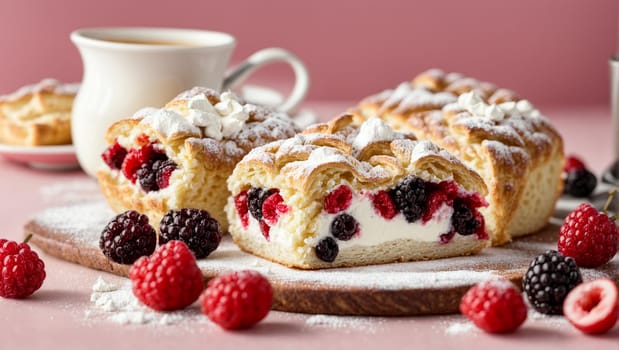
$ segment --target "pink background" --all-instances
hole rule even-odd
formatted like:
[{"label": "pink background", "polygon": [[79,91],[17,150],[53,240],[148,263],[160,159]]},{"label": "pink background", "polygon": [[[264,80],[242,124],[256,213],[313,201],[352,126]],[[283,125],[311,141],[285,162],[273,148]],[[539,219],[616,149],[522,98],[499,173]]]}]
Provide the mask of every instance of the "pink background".
[{"label": "pink background", "polygon": [[[179,0],[165,2],[140,0],[111,0],[101,1],[65,0],[61,1],[1,0],[0,9],[0,94],[10,92],[23,85],[47,76],[75,82],[81,78],[81,62],[78,54],[68,38],[70,32],[78,27],[135,25],[203,28],[231,32],[239,41],[233,60],[237,62],[258,49],[269,46],[280,46],[292,50],[306,62],[312,76],[309,98],[315,100],[355,100],[410,78],[420,71],[433,67],[462,72],[514,89],[537,104],[608,104],[608,59],[617,48],[619,3],[614,0],[543,0],[501,1],[487,0],[414,2],[403,0],[365,1],[332,1],[247,0],[201,1]],[[274,67],[254,78],[254,82],[292,77],[286,67]]]}]

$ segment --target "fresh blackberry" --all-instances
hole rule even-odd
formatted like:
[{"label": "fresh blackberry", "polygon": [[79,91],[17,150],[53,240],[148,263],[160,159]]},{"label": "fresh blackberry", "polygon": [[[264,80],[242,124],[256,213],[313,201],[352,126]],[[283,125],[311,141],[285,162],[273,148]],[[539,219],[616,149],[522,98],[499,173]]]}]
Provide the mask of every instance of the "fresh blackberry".
[{"label": "fresh blackberry", "polygon": [[586,197],[590,195],[595,189],[597,185],[597,179],[595,175],[588,170],[584,168],[577,168],[568,172],[564,181],[564,193],[568,194],[575,197]]},{"label": "fresh blackberry", "polygon": [[141,166],[137,172],[137,178],[141,188],[146,192],[157,191],[159,190],[156,179],[156,171],[154,168],[155,162],[144,162]]},{"label": "fresh blackberry", "polygon": [[261,188],[253,187],[247,192],[248,198],[248,207],[249,211],[256,220],[262,220],[263,216],[262,210],[262,206],[264,202],[273,192],[268,190],[264,190]]},{"label": "fresh blackberry", "polygon": [[339,248],[337,242],[331,237],[327,237],[322,239],[315,248],[315,252],[317,257],[321,260],[327,262],[333,262],[336,258],[339,252]]},{"label": "fresh blackberry", "polygon": [[106,256],[115,262],[123,264],[131,264],[136,261],[139,257],[152,254],[156,246],[156,233],[154,229],[148,222],[148,217],[133,210],[130,210],[120,214],[113,218],[106,226],[103,230],[100,237],[99,247]]},{"label": "fresh blackberry", "polygon": [[569,257],[565,257],[557,251],[549,250],[535,258],[531,263],[523,279],[523,289],[531,305],[539,312],[545,314],[562,314],[562,309],[564,300],[567,295],[574,287],[582,282],[582,278],[578,267],[573,259]]},{"label": "fresh blackberry", "polygon": [[456,232],[461,235],[466,236],[473,234],[481,227],[481,222],[478,221],[474,214],[473,210],[460,200],[456,199],[454,202],[453,209],[452,219],[451,217],[453,227]]},{"label": "fresh blackberry", "polygon": [[331,223],[330,228],[330,233],[337,239],[346,241],[352,238],[359,230],[359,225],[353,216],[345,213],[337,215]]},{"label": "fresh blackberry", "polygon": [[179,210],[171,210],[166,213],[162,219],[160,225],[160,244],[164,244],[173,240],[178,240],[185,243],[198,259],[206,257],[217,248],[221,240],[222,236],[219,223],[205,210],[183,208]]},{"label": "fresh blackberry", "polygon": [[176,167],[176,164],[167,157],[164,153],[158,152],[152,152],[152,158],[142,164],[137,172],[137,179],[141,187],[145,192],[158,191],[163,186],[160,186],[161,181],[160,177],[164,168],[171,165],[175,167],[171,170],[173,171]]},{"label": "fresh blackberry", "polygon": [[427,195],[426,185],[425,181],[420,178],[412,176],[408,176],[392,189],[391,189],[389,193],[398,210],[405,216],[407,222],[411,223],[420,219],[425,211]]}]

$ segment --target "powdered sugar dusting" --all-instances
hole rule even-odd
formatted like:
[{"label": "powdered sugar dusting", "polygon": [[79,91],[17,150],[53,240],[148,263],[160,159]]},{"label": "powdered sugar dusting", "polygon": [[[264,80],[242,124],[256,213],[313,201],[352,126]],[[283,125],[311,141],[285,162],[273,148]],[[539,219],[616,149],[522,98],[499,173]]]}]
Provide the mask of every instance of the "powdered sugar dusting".
[{"label": "powdered sugar dusting", "polygon": [[375,333],[381,328],[385,321],[384,319],[371,317],[350,317],[344,316],[322,315],[315,315],[307,318],[305,322],[307,326],[319,327],[337,329],[342,329]]},{"label": "powdered sugar dusting", "polygon": [[10,94],[4,95],[0,95],[0,101],[12,101],[20,99],[30,94],[44,92],[48,92],[60,95],[76,95],[80,87],[80,83],[62,83],[55,79],[50,78],[46,78],[35,84],[27,85]]},{"label": "powdered sugar dusting", "polygon": [[477,330],[476,326],[473,323],[469,321],[464,321],[462,322],[454,322],[448,325],[446,329],[445,330],[445,334],[454,336],[468,333],[473,332]]},{"label": "powdered sugar dusting", "polygon": [[[228,237],[224,238],[220,247],[207,258],[198,261],[199,266],[205,271],[215,274],[242,269],[253,269],[265,274],[273,281],[281,283],[292,283],[296,281],[302,281],[325,286],[350,286],[389,289],[416,288],[440,288],[449,286],[468,285],[496,277],[499,271],[510,273],[526,270],[532,258],[546,250],[556,248],[556,240],[540,240],[540,235],[556,234],[556,228],[551,231],[531,237],[521,238],[506,246],[487,248],[477,255],[436,260],[309,271],[293,269],[268,261],[240,251]],[[39,224],[55,232],[60,233],[89,247],[98,248],[98,240],[101,230],[113,215],[103,200],[47,209],[33,217]],[[597,277],[608,277],[608,274],[597,270],[583,269],[583,275],[590,278]],[[615,258],[611,264],[616,264],[619,258]],[[480,271],[479,266],[484,266]]]},{"label": "powdered sugar dusting", "polygon": [[131,282],[127,280],[122,285],[118,286],[108,283],[100,276],[93,286],[93,292],[90,299],[92,305],[84,312],[84,317],[89,320],[100,319],[104,319],[114,323],[125,325],[144,325],[148,324],[162,326],[174,325],[184,323],[189,323],[194,326],[197,324],[204,324],[210,326],[214,326],[205,315],[203,315],[197,307],[190,307],[181,311],[169,312],[157,312],[141,304],[131,291]]},{"label": "powdered sugar dusting", "polygon": [[85,180],[75,180],[60,182],[56,182],[43,185],[39,188],[39,192],[43,201],[58,204],[63,204],[80,202],[89,200],[100,199],[101,197],[101,192],[97,182],[91,179]]},{"label": "powdered sugar dusting", "polygon": [[92,202],[85,202],[69,206],[48,208],[34,215],[31,219],[49,229],[51,233],[65,236],[68,240],[94,247],[98,247],[100,233],[105,226],[115,214],[104,201],[99,200]]}]

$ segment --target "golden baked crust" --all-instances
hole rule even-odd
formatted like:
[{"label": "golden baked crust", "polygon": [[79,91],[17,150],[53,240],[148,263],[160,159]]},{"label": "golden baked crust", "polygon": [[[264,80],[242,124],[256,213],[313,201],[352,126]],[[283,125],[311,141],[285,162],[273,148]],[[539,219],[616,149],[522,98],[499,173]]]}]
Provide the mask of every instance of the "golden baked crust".
[{"label": "golden baked crust", "polygon": [[546,225],[562,190],[561,171],[564,157],[562,138],[550,122],[527,102],[510,90],[497,88],[493,84],[466,77],[457,73],[446,73],[436,68],[421,74],[411,81],[403,83],[394,90],[389,90],[363,99],[352,112],[360,120],[373,116],[379,116],[396,128],[413,132],[419,139],[432,141],[452,153],[481,175],[489,190],[488,201],[490,205],[484,211],[489,232],[495,245],[506,243],[514,237],[536,232]]},{"label": "golden baked crust", "polygon": [[[133,118],[121,120],[110,126],[106,134],[106,140],[111,146],[116,142],[126,150],[137,149],[146,144],[151,144],[176,164],[177,168],[172,172],[168,187],[147,193],[138,182],[132,183],[120,169],[112,169],[106,165],[98,170],[97,175],[102,191],[111,208],[117,212],[133,209],[148,215],[152,224],[157,227],[163,215],[171,209],[186,208],[195,208],[207,210],[220,224],[223,230],[227,230],[228,225],[223,209],[229,194],[226,187],[226,181],[238,161],[253,148],[271,141],[289,137],[296,133],[296,127],[286,115],[276,113],[264,108],[244,103],[229,93],[220,94],[213,90],[202,88],[195,88],[181,94],[171,101],[163,109],[147,109],[137,112]],[[209,121],[196,115],[197,109],[189,107],[190,103],[206,104],[208,108],[225,107],[226,102],[239,110],[227,114],[228,118],[235,112],[240,119],[246,118],[229,136],[215,135],[204,126]],[[213,111],[208,117],[216,120],[225,118]]]},{"label": "golden baked crust", "polygon": [[13,145],[32,146],[72,144],[71,135],[70,120],[72,106],[79,84],[64,84],[52,79],[45,79],[37,84],[24,87],[9,95],[0,96],[0,142]]},{"label": "golden baked crust", "polygon": [[[238,247],[248,252],[291,267],[309,269],[376,264],[398,261],[425,260],[460,255],[474,254],[488,245],[487,237],[457,237],[454,244],[444,244],[437,241],[422,241],[412,238],[396,239],[379,244],[356,245],[340,249],[334,262],[326,262],[316,257],[314,244],[321,238],[320,219],[326,195],[338,186],[345,185],[351,188],[353,194],[367,197],[392,188],[407,176],[415,176],[429,182],[454,181],[462,190],[482,196],[486,195],[486,186],[479,175],[467,167],[446,151],[427,141],[417,141],[412,134],[395,133],[379,119],[372,120],[361,126],[354,124],[352,115],[347,114],[338,117],[328,123],[318,124],[287,140],[276,141],[253,150],[238,163],[228,181],[228,187],[231,193],[226,209],[230,226],[229,231]],[[235,203],[237,196],[242,196],[251,188],[276,189],[289,209],[270,230],[268,237],[252,231],[253,219],[244,224]],[[380,232],[364,231],[368,235],[380,235]]]}]

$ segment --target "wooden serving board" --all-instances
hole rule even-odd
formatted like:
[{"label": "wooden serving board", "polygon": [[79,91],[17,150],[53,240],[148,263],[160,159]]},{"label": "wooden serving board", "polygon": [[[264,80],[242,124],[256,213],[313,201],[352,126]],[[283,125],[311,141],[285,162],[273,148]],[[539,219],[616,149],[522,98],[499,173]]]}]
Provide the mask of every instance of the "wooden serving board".
[{"label": "wooden serving board", "polygon": [[[226,272],[245,269],[254,269],[264,274],[270,281],[274,289],[274,310],[318,314],[394,316],[442,314],[457,313],[461,296],[476,282],[496,276],[506,277],[519,286],[530,261],[545,250],[555,249],[560,221],[556,220],[540,233],[520,239],[501,247],[488,248],[478,255],[429,261],[386,264],[351,268],[343,268],[309,271],[292,269],[254,256],[239,250],[228,236],[224,238],[219,248],[208,257],[197,261],[206,280]],[[98,247],[100,233],[105,225],[114,215],[102,200],[51,208],[38,213],[25,226],[25,234],[33,233],[31,242],[50,255],[95,269],[126,276],[130,266],[113,263],[101,253]],[[619,282],[619,257],[600,269],[581,269],[584,280],[607,276]]]}]

